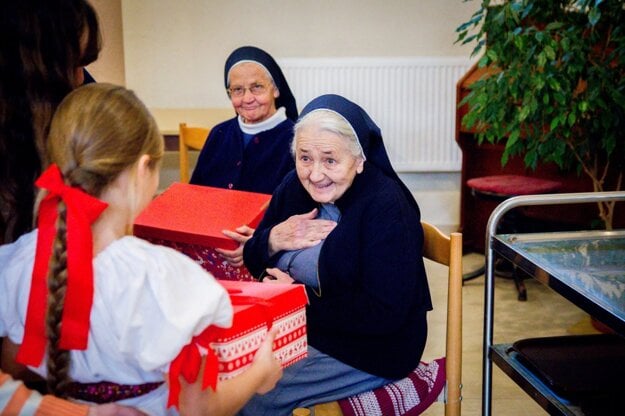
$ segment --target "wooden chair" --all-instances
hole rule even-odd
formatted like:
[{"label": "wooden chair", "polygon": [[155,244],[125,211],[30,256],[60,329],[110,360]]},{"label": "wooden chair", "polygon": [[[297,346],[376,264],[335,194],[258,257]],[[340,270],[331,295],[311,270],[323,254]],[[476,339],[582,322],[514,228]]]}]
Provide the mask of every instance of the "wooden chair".
[{"label": "wooden chair", "polygon": [[[424,233],[424,244],[423,257],[448,267],[447,304],[446,345],[445,357],[446,361],[445,372],[445,389],[444,393],[445,411],[445,416],[459,416],[461,412],[461,377],[462,355],[462,234],[455,232],[447,236],[434,226],[422,221]],[[312,413],[316,416],[344,416],[338,401],[313,406]],[[311,410],[299,408],[294,410],[293,415],[304,415]]]},{"label": "wooden chair", "polygon": [[189,149],[201,150],[208,137],[211,128],[201,127],[195,127],[187,126],[186,123],[179,123],[179,147],[180,169],[180,180],[184,183],[188,183],[190,178],[189,169]]}]

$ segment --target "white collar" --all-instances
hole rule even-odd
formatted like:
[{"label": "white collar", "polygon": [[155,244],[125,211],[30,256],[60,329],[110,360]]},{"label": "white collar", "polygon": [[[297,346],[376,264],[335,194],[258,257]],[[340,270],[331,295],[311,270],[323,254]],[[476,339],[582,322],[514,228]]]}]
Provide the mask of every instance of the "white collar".
[{"label": "white collar", "polygon": [[265,120],[258,123],[250,124],[245,124],[242,120],[241,116],[237,117],[239,126],[242,131],[246,134],[254,135],[272,129],[287,119],[285,112],[286,112],[285,107],[280,107],[272,116]]}]

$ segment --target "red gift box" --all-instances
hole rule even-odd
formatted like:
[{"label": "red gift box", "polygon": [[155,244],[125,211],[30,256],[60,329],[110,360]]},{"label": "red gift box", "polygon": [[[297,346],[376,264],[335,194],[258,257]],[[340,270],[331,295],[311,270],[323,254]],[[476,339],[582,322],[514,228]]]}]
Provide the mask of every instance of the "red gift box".
[{"label": "red gift box", "polygon": [[281,363],[283,368],[300,360],[307,356],[306,316],[305,310],[308,300],[304,286],[299,284],[279,284],[237,281],[220,281],[230,295],[234,310],[233,325],[229,328],[214,327],[210,337],[215,340],[210,344],[218,359],[218,374],[219,380],[229,379],[244,371],[251,364],[255,353],[261,344],[267,332],[269,324],[278,329],[274,344],[274,355]]},{"label": "red gift box", "polygon": [[233,230],[245,224],[255,229],[262,218],[271,196],[264,194],[210,187],[178,183],[174,183],[152,201],[149,205],[136,219],[134,225],[134,234],[154,243],[169,246],[191,257],[217,278],[232,280],[254,280],[245,267],[232,267],[213,249],[220,248],[231,250],[238,247],[238,243],[222,234],[223,229]]}]

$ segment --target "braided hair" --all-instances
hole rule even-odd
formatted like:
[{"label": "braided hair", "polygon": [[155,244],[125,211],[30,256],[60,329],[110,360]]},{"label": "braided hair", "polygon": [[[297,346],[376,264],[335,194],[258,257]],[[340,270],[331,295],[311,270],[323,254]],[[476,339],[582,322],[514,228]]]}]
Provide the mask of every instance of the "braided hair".
[{"label": "braided hair", "polygon": [[[144,154],[150,157],[150,168],[157,169],[164,152],[163,139],[152,116],[134,93],[120,86],[100,83],[85,85],[71,92],[60,104],[52,121],[48,143],[48,154],[50,161],[58,166],[67,184],[81,189],[96,198],[124,171],[129,168]],[[60,397],[65,397],[65,389],[70,381],[70,352],[59,348],[61,320],[67,285],[67,250],[65,205],[59,202],[56,232],[48,273],[48,295],[46,324],[48,343],[47,378],[49,390]]]}]

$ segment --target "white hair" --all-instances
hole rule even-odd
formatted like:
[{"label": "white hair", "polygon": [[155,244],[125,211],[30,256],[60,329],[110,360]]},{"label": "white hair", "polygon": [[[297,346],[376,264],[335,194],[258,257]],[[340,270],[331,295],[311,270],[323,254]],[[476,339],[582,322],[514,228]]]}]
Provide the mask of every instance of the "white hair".
[{"label": "white hair", "polygon": [[230,74],[233,69],[237,66],[244,63],[252,63],[257,65],[262,68],[268,78],[274,87],[274,88],[278,89],[276,84],[271,74],[267,68],[262,64],[256,61],[252,60],[242,60],[237,62],[229,69],[227,77],[227,88],[231,87],[230,86]]},{"label": "white hair", "polygon": [[340,114],[332,110],[325,109],[314,110],[307,114],[296,123],[294,127],[294,138],[291,145],[291,152],[295,157],[296,149],[296,145],[298,138],[298,132],[303,128],[313,126],[321,130],[333,133],[343,138],[347,141],[348,148],[354,157],[366,160],[366,158],[355,131],[349,122]]}]

